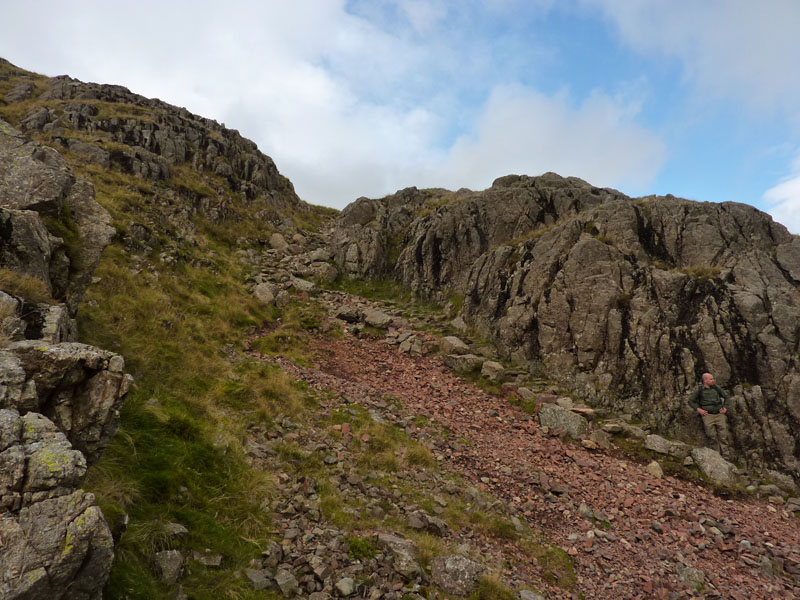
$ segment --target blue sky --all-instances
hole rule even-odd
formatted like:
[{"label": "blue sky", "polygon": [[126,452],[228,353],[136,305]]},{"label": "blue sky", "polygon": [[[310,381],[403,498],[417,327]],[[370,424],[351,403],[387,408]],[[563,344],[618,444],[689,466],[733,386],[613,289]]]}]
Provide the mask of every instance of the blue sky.
[{"label": "blue sky", "polygon": [[306,201],[340,207],[360,196],[381,196],[407,186],[483,189],[501,174],[555,171],[635,195],[670,193],[698,200],[746,202],[769,212],[795,232],[800,232],[800,27],[800,2],[793,0],[475,0],[314,0],[251,2],[173,2],[25,1],[5,0],[0,28],[0,55],[25,68],[50,75],[67,74],[86,80],[122,84],[139,93],[169,101],[237,128],[270,155]]}]

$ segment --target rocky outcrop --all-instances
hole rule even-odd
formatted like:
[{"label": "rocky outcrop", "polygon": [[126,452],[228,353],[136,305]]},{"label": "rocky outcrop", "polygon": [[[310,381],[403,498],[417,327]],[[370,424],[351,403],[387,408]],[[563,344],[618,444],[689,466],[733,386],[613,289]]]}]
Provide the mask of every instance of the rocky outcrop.
[{"label": "rocky outcrop", "polygon": [[[256,144],[213,120],[198,116],[183,108],[175,107],[157,99],[149,99],[134,93],[122,86],[87,83],[65,76],[51,78],[34,87],[31,78],[4,61],[0,69],[12,71],[20,82],[5,99],[9,103],[37,101],[19,121],[24,132],[44,132],[55,142],[93,162],[154,181],[170,179],[174,174],[174,168],[184,165],[216,177],[247,202],[259,202],[274,210],[292,209],[302,211],[307,207],[297,197],[290,181],[279,173],[272,159],[259,151]],[[185,190],[212,217],[223,218],[231,216],[230,208],[219,202],[216,193],[192,192],[190,184]]]},{"label": "rocky outcrop", "polygon": [[111,532],[92,495],[79,489],[88,464],[96,460],[117,429],[120,405],[132,382],[119,355],[75,342],[74,317],[102,251],[113,235],[109,214],[95,201],[93,185],[75,177],[57,152],[37,144],[0,120],[0,328],[4,337],[0,349],[0,590],[2,599],[100,599],[114,558]]},{"label": "rocky outcrop", "polygon": [[549,174],[540,177],[510,176],[500,178],[485,192],[420,191],[412,188],[381,200],[360,199],[343,211],[332,237],[331,249],[340,270],[354,276],[393,277],[425,297],[444,301],[451,297],[465,298],[459,315],[480,334],[493,340],[506,358],[554,378],[583,399],[641,419],[655,430],[703,444],[703,431],[684,400],[703,372],[711,371],[734,395],[729,416],[735,444],[734,457],[760,469],[773,468],[796,474],[800,452],[796,441],[800,428],[800,367],[795,359],[800,338],[800,239],[754,207],[732,203],[700,203],[668,196],[632,199],[614,190],[596,188],[580,180]]},{"label": "rocky outcrop", "polygon": [[[61,156],[55,151],[25,137],[0,119],[0,266],[43,282],[51,299],[65,303],[73,317],[89,283],[102,251],[111,239],[115,230],[110,226],[111,216],[95,201],[93,185],[74,176]],[[31,310],[25,310],[26,320],[34,329],[25,335],[30,338],[42,337],[36,321],[44,321],[44,316],[31,316]],[[43,218],[51,225],[66,232],[72,239],[66,240],[49,231]]]}]

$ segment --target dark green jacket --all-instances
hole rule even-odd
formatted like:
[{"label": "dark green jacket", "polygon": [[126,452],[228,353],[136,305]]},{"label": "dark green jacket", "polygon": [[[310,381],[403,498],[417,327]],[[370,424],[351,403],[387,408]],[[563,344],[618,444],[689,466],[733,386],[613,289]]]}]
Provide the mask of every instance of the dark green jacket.
[{"label": "dark green jacket", "polygon": [[725,403],[728,398],[727,394],[716,384],[706,389],[702,384],[693,391],[688,400],[688,404],[695,410],[699,407],[713,414],[719,413],[720,408],[725,407]]}]

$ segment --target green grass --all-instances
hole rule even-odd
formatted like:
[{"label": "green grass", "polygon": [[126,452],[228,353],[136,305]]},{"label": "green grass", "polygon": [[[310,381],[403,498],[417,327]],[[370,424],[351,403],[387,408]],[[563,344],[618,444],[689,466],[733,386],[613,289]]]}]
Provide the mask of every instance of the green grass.
[{"label": "green grass", "polygon": [[479,581],[475,591],[469,596],[469,600],[515,600],[517,597],[515,592],[503,584],[498,579],[491,577],[482,577]]},{"label": "green grass", "polygon": [[542,571],[542,576],[545,581],[572,592],[577,585],[577,577],[571,557],[562,549],[546,543],[530,540],[525,545],[528,554],[531,558],[535,559]]}]

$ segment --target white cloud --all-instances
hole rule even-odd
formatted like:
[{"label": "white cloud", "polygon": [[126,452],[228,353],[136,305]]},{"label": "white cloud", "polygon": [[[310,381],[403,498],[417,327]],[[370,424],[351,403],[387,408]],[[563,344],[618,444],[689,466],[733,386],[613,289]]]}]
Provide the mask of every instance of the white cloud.
[{"label": "white cloud", "polygon": [[774,219],[787,227],[791,233],[800,234],[800,155],[799,153],[792,163],[791,174],[781,182],[766,191],[763,196],[763,200],[770,207],[768,211]]},{"label": "white cloud", "polygon": [[757,110],[779,108],[797,118],[797,99],[800,94],[800,78],[796,74],[800,58],[800,38],[797,34],[797,25],[800,21],[800,3],[795,0],[764,0],[757,2],[750,0],[673,0],[669,2],[617,0],[578,0],[584,5],[598,9],[616,25],[623,41],[639,51],[678,58],[683,64],[686,78],[704,93],[710,94],[716,99],[733,97]]},{"label": "white cloud", "polygon": [[665,147],[659,138],[632,121],[637,111],[635,105],[622,102],[596,91],[578,106],[573,106],[566,92],[550,96],[519,86],[500,86],[494,90],[479,121],[474,135],[457,140],[443,166],[443,180],[438,184],[453,187],[463,186],[477,188],[488,186],[495,177],[509,173],[534,174],[549,171],[578,176],[596,185],[641,189],[651,182],[660,169],[665,158]]}]

